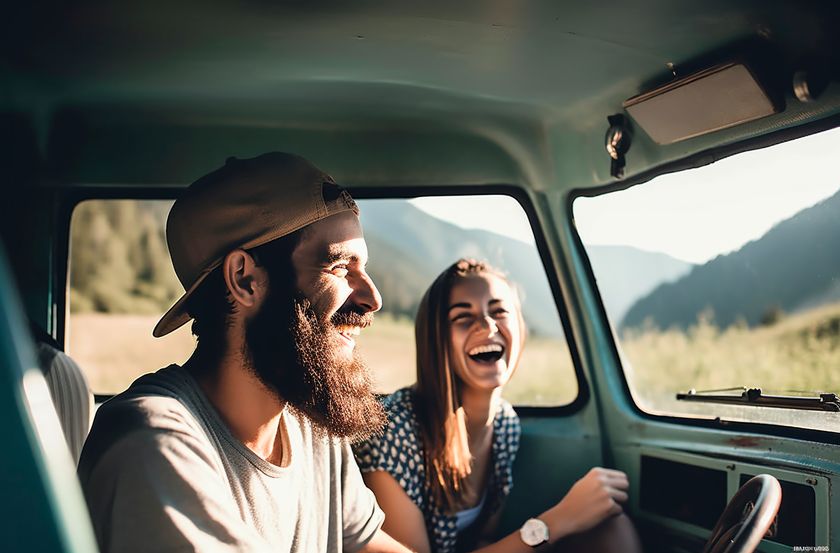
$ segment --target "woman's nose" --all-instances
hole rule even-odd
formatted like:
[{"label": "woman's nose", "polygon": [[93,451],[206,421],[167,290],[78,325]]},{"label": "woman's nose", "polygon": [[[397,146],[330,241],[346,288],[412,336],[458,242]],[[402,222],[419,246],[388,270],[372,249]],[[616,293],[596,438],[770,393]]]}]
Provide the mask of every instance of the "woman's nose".
[{"label": "woman's nose", "polygon": [[487,330],[488,335],[492,335],[498,333],[498,327],[496,322],[494,318],[488,314],[478,319],[480,329],[481,328]]}]

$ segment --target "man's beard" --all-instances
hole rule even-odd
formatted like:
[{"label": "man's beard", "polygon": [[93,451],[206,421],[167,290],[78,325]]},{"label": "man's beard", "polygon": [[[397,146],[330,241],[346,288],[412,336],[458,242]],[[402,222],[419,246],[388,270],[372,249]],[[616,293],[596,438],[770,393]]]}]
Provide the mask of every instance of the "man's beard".
[{"label": "man's beard", "polygon": [[246,330],[245,358],[249,361],[250,368],[263,384],[273,391],[293,409],[309,418],[317,428],[332,436],[361,440],[381,431],[386,421],[384,411],[372,391],[372,375],[356,349],[349,359],[343,354],[336,325],[358,326],[364,328],[372,322],[373,314],[356,311],[351,306],[344,306],[327,321],[321,321],[312,309],[309,301],[299,293],[292,296],[275,293],[276,288],[270,291],[261,309],[249,323]]}]

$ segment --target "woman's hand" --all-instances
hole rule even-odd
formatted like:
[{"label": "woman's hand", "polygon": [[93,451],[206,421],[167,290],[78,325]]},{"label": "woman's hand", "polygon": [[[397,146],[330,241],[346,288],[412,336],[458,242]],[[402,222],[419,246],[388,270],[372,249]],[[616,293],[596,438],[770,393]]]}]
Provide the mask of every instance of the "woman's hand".
[{"label": "woman's hand", "polygon": [[563,499],[556,505],[538,517],[548,525],[552,543],[567,535],[586,531],[596,526],[606,519],[624,511],[620,504],[626,502],[629,484],[626,474],[617,470],[595,467],[575,483]]}]

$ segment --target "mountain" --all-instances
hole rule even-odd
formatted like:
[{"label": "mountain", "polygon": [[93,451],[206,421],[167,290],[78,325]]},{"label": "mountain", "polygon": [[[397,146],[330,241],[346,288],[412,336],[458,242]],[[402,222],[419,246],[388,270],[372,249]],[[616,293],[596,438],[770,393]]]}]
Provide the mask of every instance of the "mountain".
[{"label": "mountain", "polygon": [[593,245],[586,248],[595,277],[607,312],[611,320],[616,324],[621,321],[630,307],[640,298],[650,293],[662,283],[675,281],[685,275],[693,268],[692,264],[672,257],[662,253],[650,252],[627,246],[599,246]]},{"label": "mountain", "polygon": [[[361,205],[363,226],[370,254],[369,270],[384,299],[384,311],[413,317],[420,297],[438,274],[460,257],[473,257],[485,259],[508,274],[520,289],[525,319],[531,331],[538,334],[559,336],[562,332],[545,272],[541,270],[542,264],[535,246],[491,232],[462,228],[433,217],[402,200],[362,200]],[[653,253],[623,246],[589,246],[587,250],[601,288],[607,310],[613,321],[619,321],[631,304],[663,282],[676,279],[689,271],[693,265],[659,253]],[[636,268],[632,273],[626,270],[628,266]]]},{"label": "mountain", "polygon": [[562,331],[552,295],[544,271],[534,269],[542,266],[536,247],[517,240],[483,230],[465,229],[431,216],[403,200],[361,200],[361,217],[369,252],[368,270],[379,288],[384,300],[383,311],[402,314],[413,318],[420,298],[437,275],[461,257],[472,257],[486,260],[506,273],[518,286],[522,300],[524,315],[529,328],[535,334],[561,336]]},{"label": "mountain", "polygon": [[702,311],[711,309],[717,325],[723,328],[741,319],[752,325],[759,324],[765,316],[780,309],[787,312],[802,310],[835,300],[840,296],[840,256],[837,252],[837,245],[840,241],[840,192],[833,196],[799,212],[792,217],[777,224],[759,239],[748,243],[736,252],[718,257],[694,269],[676,282],[663,284],[630,308],[623,322],[624,327],[638,326],[648,318],[659,328],[675,327],[685,328],[695,322]]},{"label": "mountain", "polygon": [[[403,200],[361,200],[363,226],[370,254],[368,269],[384,298],[383,311],[413,318],[420,298],[436,276],[460,257],[485,259],[509,275],[519,288],[526,320],[533,334],[560,337],[562,331],[546,275],[535,246],[488,231],[465,229],[433,217]],[[164,225],[171,201],[111,201],[83,202],[73,214],[73,235],[93,237],[84,241],[73,240],[70,280],[74,311],[96,311],[120,313],[158,313],[168,308],[183,291],[172,271],[164,240]],[[593,246],[588,249],[611,318],[617,322],[630,304],[660,283],[687,271],[688,264],[665,256],[621,246]],[[628,273],[627,266],[645,269]]]}]

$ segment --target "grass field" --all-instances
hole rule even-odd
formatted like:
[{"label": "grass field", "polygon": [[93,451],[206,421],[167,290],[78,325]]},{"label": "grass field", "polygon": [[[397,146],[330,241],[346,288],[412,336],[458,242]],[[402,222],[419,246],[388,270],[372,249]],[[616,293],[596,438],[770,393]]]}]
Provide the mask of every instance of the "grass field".
[{"label": "grass field", "polygon": [[675,408],[674,396],[677,391],[684,392],[692,388],[699,391],[743,386],[761,388],[764,393],[778,393],[798,391],[840,393],[840,302],[801,313],[786,316],[773,325],[751,328],[741,323],[721,330],[712,323],[709,316],[702,316],[687,332],[649,328],[625,332],[621,342],[624,355],[629,362],[625,368],[641,401],[653,409],[670,410]]},{"label": "grass field", "polygon": [[[687,332],[649,328],[624,332],[621,342],[627,372],[638,400],[647,407],[656,410],[684,409],[673,402],[676,392],[693,388],[700,390],[740,386],[761,387],[765,392],[795,390],[840,391],[840,303],[785,317],[772,326],[752,328],[737,324],[724,330],[717,328],[708,317],[702,317]],[[161,340],[150,335],[157,317],[93,314],[84,314],[71,317],[69,351],[86,371],[95,391],[99,393],[119,392],[139,375],[187,358],[194,343],[187,326]],[[572,401],[577,393],[577,384],[565,342],[533,337],[527,343],[520,367],[505,391],[505,396],[516,405],[560,405]],[[359,340],[359,346],[375,373],[378,391],[389,392],[414,381],[415,351],[412,322],[381,315]]]},{"label": "grass field", "polygon": [[[152,338],[151,331],[158,317],[124,315],[94,314],[71,315],[68,351],[84,369],[96,393],[111,394],[124,390],[136,377],[173,363],[180,363],[188,358],[194,347],[194,340],[186,326],[163,338]],[[577,394],[577,383],[565,341],[540,338],[533,338],[527,343],[519,369],[505,391],[505,397],[517,404],[542,405],[561,405],[571,402]],[[413,323],[405,319],[398,320],[386,315],[378,316],[372,327],[365,330],[359,340],[359,347],[374,372],[378,391],[390,392],[415,381],[415,355]]]}]

